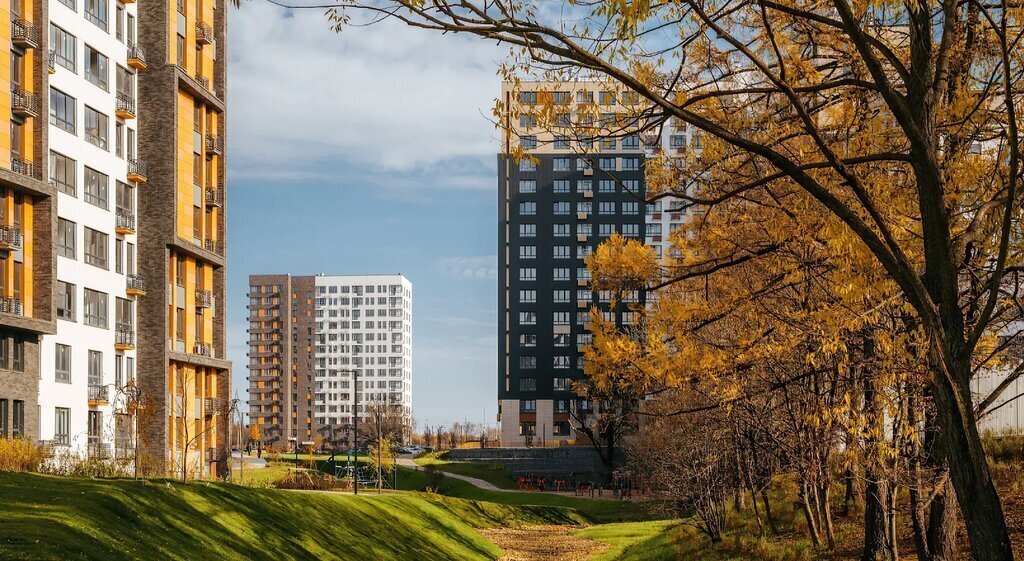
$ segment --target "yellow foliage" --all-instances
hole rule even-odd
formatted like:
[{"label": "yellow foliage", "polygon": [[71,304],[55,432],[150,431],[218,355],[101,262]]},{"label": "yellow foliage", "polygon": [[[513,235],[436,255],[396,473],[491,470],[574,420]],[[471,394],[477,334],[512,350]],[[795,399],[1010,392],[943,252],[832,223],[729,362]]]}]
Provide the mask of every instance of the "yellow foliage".
[{"label": "yellow foliage", "polygon": [[27,472],[38,472],[47,458],[47,451],[44,446],[35,444],[25,438],[0,438],[0,471]]}]

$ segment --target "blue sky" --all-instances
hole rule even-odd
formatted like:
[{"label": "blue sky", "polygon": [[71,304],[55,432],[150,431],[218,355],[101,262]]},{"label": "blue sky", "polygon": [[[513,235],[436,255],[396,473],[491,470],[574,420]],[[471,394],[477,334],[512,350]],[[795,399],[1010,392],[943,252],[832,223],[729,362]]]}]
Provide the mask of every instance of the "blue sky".
[{"label": "blue sky", "polygon": [[495,160],[497,134],[488,117],[501,84],[496,72],[505,49],[478,40],[446,37],[389,24],[332,32],[320,11],[291,12],[257,1],[231,11],[229,23],[228,130],[228,356],[234,363],[234,390],[244,400],[246,385],[246,295],[248,274],[346,274],[403,273],[414,285],[413,395],[415,419],[420,423],[493,422],[496,410],[497,226]]}]

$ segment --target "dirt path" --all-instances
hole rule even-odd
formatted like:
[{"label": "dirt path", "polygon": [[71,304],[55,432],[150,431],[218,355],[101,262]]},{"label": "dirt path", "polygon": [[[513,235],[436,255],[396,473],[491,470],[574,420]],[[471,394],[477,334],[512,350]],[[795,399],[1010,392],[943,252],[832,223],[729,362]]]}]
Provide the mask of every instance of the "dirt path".
[{"label": "dirt path", "polygon": [[[464,475],[446,472],[439,470],[444,476],[462,480],[468,482],[476,487],[490,491],[506,492],[513,491],[509,489],[502,489],[484,480]],[[397,459],[398,465],[408,468],[420,471],[426,471],[424,467],[414,462],[413,459],[407,456],[402,456]]]},{"label": "dirt path", "polygon": [[583,561],[591,558],[608,547],[606,544],[572,535],[581,526],[559,525],[539,525],[514,528],[498,528],[478,530],[481,534],[504,550],[506,554],[498,561]]}]

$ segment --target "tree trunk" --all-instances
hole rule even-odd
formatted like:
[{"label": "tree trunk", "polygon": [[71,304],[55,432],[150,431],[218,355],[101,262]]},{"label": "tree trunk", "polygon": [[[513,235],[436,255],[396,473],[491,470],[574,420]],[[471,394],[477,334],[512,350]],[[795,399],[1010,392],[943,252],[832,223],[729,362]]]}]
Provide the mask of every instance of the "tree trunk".
[{"label": "tree trunk", "polygon": [[861,499],[859,486],[856,480],[856,475],[852,468],[847,468],[844,474],[845,491],[842,514],[845,518],[855,512],[859,506]]},{"label": "tree trunk", "polygon": [[836,546],[836,541],[831,510],[830,495],[830,485],[824,485],[819,490],[818,495],[821,502],[822,524],[824,528],[827,541],[830,549],[834,550]]},{"label": "tree trunk", "polygon": [[768,489],[762,489],[761,494],[762,499],[765,511],[765,517],[768,523],[770,530],[776,536],[779,532],[774,519],[771,509],[771,504],[769,498]]},{"label": "tree trunk", "polygon": [[929,524],[927,532],[927,538],[930,555],[929,561],[953,561],[957,558],[956,535],[956,502],[949,489],[950,484],[946,483],[930,504]]},{"label": "tree trunk", "polygon": [[808,527],[808,531],[813,544],[817,549],[821,544],[819,531],[815,513],[810,503],[809,486],[806,480],[802,482],[800,494],[800,506],[804,514]]},{"label": "tree trunk", "polygon": [[887,514],[888,496],[886,482],[880,480],[869,473],[865,493],[864,528],[864,549],[861,557],[862,561],[889,561],[891,552],[889,542],[888,518]]}]

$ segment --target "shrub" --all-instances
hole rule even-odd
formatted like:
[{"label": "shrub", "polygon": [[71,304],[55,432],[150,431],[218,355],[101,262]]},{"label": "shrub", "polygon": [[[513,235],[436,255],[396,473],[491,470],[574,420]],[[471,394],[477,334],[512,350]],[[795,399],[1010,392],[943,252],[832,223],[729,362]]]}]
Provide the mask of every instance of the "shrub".
[{"label": "shrub", "polygon": [[27,472],[39,472],[49,454],[47,448],[41,445],[35,444],[25,438],[16,438],[14,439],[0,439],[0,471]]},{"label": "shrub", "polygon": [[321,490],[330,490],[334,489],[337,483],[337,478],[332,476],[313,471],[303,471],[293,470],[284,478],[274,483],[275,487],[282,489]]},{"label": "shrub", "polygon": [[66,449],[63,453],[56,454],[42,465],[39,471],[54,475],[76,477],[105,478],[123,477],[130,475],[130,460],[109,460],[93,458],[84,458]]}]

